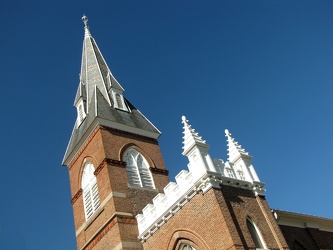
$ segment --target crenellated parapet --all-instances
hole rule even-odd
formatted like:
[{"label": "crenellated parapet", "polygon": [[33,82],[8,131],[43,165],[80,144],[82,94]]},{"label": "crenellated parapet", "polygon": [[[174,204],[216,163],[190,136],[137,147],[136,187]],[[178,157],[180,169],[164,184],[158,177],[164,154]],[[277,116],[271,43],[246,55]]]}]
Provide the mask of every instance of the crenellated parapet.
[{"label": "crenellated parapet", "polygon": [[228,177],[216,172],[208,171],[201,176],[196,176],[191,172],[183,170],[176,176],[176,182],[171,182],[163,189],[164,193],[160,193],[153,198],[153,203],[148,205],[143,209],[143,213],[136,216],[139,230],[139,239],[143,242],[151,236],[164,224],[173,216],[188,202],[196,195],[199,193],[205,193],[212,188],[220,188],[220,185],[228,185],[240,188],[251,190],[257,195],[264,195],[265,190],[264,187],[264,183],[253,181],[252,182]]},{"label": "crenellated parapet", "polygon": [[218,189],[222,185],[234,186],[240,188],[250,190],[256,195],[265,196],[264,183],[260,182],[251,163],[251,158],[231,136],[231,134],[226,129],[226,134],[228,142],[229,152],[233,151],[233,155],[240,154],[236,161],[229,161],[225,162],[220,159],[211,160],[208,150],[209,146],[188,123],[185,117],[183,117],[184,131],[183,143],[184,155],[188,157],[189,161],[188,167],[190,171],[182,170],[175,178],[176,182],[171,182],[164,188],[163,192],[155,196],[152,204],[148,204],[143,210],[143,213],[136,216],[138,222],[139,234],[139,239],[143,242],[152,235],[198,193],[205,193],[212,188]]}]

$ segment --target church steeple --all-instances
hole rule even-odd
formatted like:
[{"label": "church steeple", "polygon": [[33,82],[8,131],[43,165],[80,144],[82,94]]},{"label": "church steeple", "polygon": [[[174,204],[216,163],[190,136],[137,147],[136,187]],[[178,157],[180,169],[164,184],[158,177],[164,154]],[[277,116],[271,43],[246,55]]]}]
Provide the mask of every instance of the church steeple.
[{"label": "church steeple", "polygon": [[84,23],[84,37],[82,55],[81,69],[78,89],[75,97],[74,104],[77,110],[77,117],[70,141],[67,148],[63,162],[66,166],[80,146],[79,143],[82,138],[92,131],[95,126],[102,125],[116,129],[156,139],[160,136],[160,131],[139,111],[123,96],[124,89],[114,77],[94,39],[90,31],[88,24],[88,18],[83,15],[82,20]]},{"label": "church steeple", "polygon": [[62,164],[68,166],[74,219],[78,249],[142,249],[142,245],[137,238],[137,223],[134,216],[169,182],[168,174],[160,150],[157,139],[160,135],[159,130],[138,110],[123,96],[124,90],[111,72],[88,27],[88,18],[83,15],[84,31],[81,70],[79,78],[79,84],[73,105],[77,108],[77,117]]}]

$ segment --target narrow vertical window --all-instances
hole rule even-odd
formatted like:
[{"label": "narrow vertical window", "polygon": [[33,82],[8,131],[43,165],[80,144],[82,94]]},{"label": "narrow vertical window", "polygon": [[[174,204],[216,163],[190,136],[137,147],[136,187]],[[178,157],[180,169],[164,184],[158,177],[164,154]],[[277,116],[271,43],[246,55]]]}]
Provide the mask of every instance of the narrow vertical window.
[{"label": "narrow vertical window", "polygon": [[151,173],[150,174],[149,166],[146,160],[139,152],[134,149],[129,149],[125,155],[125,160],[127,164],[126,167],[127,172],[130,185],[135,186],[143,187],[154,188],[154,185]]},{"label": "narrow vertical window", "polygon": [[100,202],[96,177],[94,174],[95,169],[92,163],[88,162],[87,162],[84,167],[82,178],[83,200],[84,204],[84,208],[86,220],[88,220],[95,212],[99,207],[100,206]]},{"label": "narrow vertical window", "polygon": [[245,178],[243,172],[244,171],[239,170],[238,173],[239,177],[241,180],[245,180]]},{"label": "narrow vertical window", "polygon": [[116,94],[117,107],[120,109],[123,109],[123,105],[121,96],[118,94]]},{"label": "narrow vertical window", "polygon": [[83,110],[82,105],[79,105],[79,117],[81,123],[83,119]]},{"label": "narrow vertical window", "polygon": [[227,169],[227,173],[229,177],[234,178],[235,178],[235,177],[231,169],[227,168],[226,171]]},{"label": "narrow vertical window", "polygon": [[248,218],[247,219],[247,226],[250,234],[254,243],[256,248],[260,248],[265,249],[266,247],[261,236],[259,231],[255,224]]}]

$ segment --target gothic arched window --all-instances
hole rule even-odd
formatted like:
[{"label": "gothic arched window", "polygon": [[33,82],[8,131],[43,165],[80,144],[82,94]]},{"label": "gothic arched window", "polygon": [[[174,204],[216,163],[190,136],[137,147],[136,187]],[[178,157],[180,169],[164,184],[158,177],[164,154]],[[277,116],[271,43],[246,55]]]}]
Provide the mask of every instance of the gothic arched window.
[{"label": "gothic arched window", "polygon": [[95,169],[92,163],[88,162],[86,162],[84,168],[82,178],[82,184],[83,196],[84,208],[86,220],[88,220],[95,212],[99,207],[100,206],[100,202],[96,177],[94,174]]},{"label": "gothic arched window", "polygon": [[196,250],[194,247],[188,244],[181,244],[179,248],[179,250]]},{"label": "gothic arched window", "polygon": [[150,188],[154,188],[154,185],[151,173],[149,169],[149,165],[145,158],[136,150],[132,148],[126,152],[125,157],[124,157],[127,164],[126,167],[127,172],[130,185],[133,186],[145,187]]},{"label": "gothic arched window", "polygon": [[265,249],[266,247],[265,243],[264,243],[261,235],[258,229],[254,223],[249,219],[251,218],[247,218],[247,226],[254,243],[256,247],[257,248],[261,248]]}]

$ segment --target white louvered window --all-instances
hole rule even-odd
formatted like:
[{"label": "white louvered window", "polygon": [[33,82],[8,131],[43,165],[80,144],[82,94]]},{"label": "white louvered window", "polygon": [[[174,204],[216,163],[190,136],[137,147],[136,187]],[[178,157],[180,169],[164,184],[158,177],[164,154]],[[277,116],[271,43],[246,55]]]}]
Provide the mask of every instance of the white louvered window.
[{"label": "white louvered window", "polygon": [[119,109],[123,109],[123,105],[121,96],[118,94],[116,94],[116,98],[117,106]]},{"label": "white louvered window", "polygon": [[145,158],[136,150],[134,149],[129,149],[125,155],[125,160],[127,164],[126,167],[127,172],[130,186],[134,186],[152,188],[154,188],[154,185],[151,173],[149,169],[149,165]]},{"label": "white louvered window", "polygon": [[85,215],[87,221],[93,214],[94,214],[99,207],[100,206],[100,202],[97,183],[96,177],[94,174],[95,169],[92,163],[88,162],[85,165],[83,172],[82,179],[83,198]]}]

